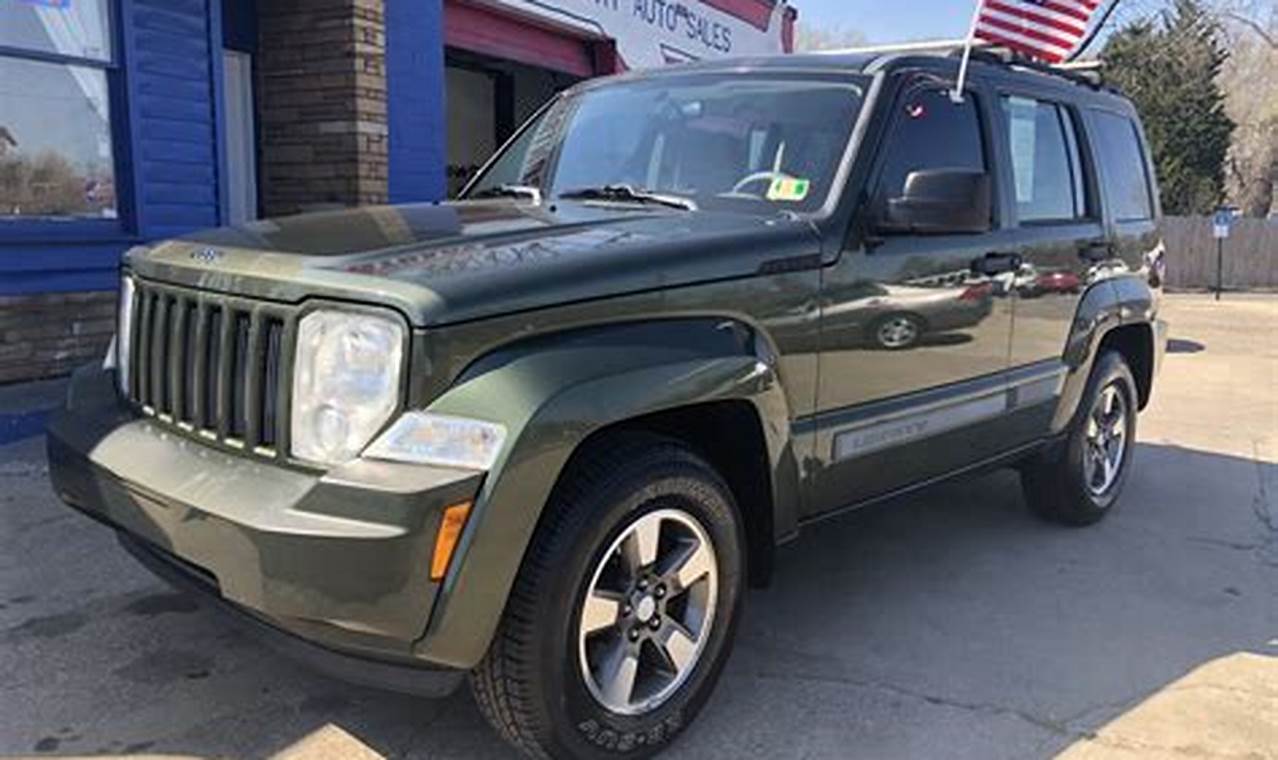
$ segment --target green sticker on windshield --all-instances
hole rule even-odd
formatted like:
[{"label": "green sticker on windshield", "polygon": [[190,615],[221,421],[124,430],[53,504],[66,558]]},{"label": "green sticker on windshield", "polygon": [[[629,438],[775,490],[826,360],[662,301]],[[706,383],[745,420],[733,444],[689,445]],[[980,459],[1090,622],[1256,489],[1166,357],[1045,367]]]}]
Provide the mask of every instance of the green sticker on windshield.
[{"label": "green sticker on windshield", "polygon": [[800,202],[806,198],[810,190],[810,180],[801,178],[783,177],[773,179],[766,196],[769,201]]}]

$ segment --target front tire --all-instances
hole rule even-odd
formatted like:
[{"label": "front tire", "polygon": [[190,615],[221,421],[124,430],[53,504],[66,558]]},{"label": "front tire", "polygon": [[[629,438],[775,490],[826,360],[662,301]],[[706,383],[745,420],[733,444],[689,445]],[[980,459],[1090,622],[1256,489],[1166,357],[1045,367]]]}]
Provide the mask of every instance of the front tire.
[{"label": "front tire", "polygon": [[649,436],[625,436],[602,442],[565,471],[529,548],[490,650],[471,676],[472,690],[483,714],[506,739],[531,757],[638,758],[660,751],[689,723],[710,695],[729,653],[744,581],[743,529],[730,490],[709,464],[676,442]]},{"label": "front tire", "polygon": [[1098,358],[1077,412],[1064,441],[1026,463],[1020,470],[1024,495],[1031,509],[1045,519],[1076,526],[1090,525],[1104,518],[1117,502],[1128,475],[1135,441],[1138,395],[1131,371],[1121,354],[1108,350]]}]

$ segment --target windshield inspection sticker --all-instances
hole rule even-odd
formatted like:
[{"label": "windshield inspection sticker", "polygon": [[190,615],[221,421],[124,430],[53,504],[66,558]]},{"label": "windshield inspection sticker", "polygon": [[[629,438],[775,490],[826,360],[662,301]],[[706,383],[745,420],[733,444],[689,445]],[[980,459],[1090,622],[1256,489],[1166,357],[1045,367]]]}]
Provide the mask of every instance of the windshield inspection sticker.
[{"label": "windshield inspection sticker", "polygon": [[801,202],[808,196],[811,184],[809,179],[782,177],[776,177],[772,182],[765,197],[770,201]]}]

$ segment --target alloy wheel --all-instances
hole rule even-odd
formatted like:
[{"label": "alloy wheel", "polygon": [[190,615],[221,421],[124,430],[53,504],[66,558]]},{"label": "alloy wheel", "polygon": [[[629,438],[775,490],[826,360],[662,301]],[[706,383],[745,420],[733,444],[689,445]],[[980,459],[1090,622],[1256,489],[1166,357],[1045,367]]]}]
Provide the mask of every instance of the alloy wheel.
[{"label": "alloy wheel", "polygon": [[1087,420],[1086,438],[1083,449],[1085,482],[1090,493],[1097,497],[1105,495],[1116,481],[1124,461],[1128,444],[1127,435],[1128,411],[1126,398],[1116,383],[1105,387],[1098,396]]},{"label": "alloy wheel", "polygon": [[716,610],[719,578],[716,555],[706,529],[691,515],[679,509],[661,509],[640,516],[620,533],[595,568],[581,605],[578,641],[580,673],[590,693],[606,710],[623,715],[640,715],[655,709],[671,697],[693,672],[709,637]]},{"label": "alloy wheel", "polygon": [[904,316],[897,316],[884,321],[878,328],[878,339],[881,345],[888,348],[901,348],[912,344],[918,336],[918,328],[914,320]]}]

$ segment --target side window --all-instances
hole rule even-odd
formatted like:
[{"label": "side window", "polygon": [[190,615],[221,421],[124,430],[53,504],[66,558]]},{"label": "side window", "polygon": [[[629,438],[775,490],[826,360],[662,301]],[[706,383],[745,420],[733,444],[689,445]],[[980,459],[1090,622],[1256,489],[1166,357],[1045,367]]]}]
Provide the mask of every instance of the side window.
[{"label": "side window", "polygon": [[1004,96],[1001,107],[1011,164],[1013,187],[1020,222],[1068,221],[1086,216],[1085,194],[1077,143],[1071,118],[1066,110],[1055,104],[1014,96]]},{"label": "side window", "polygon": [[985,153],[975,97],[968,94],[962,103],[954,103],[943,89],[935,88],[920,88],[912,91],[904,98],[885,147],[883,168],[874,198],[878,204],[902,195],[909,174],[918,170],[951,169],[986,172]]},{"label": "side window", "polygon": [[1129,119],[1112,113],[1096,111],[1092,113],[1098,154],[1098,163],[1103,164],[1103,177],[1114,217],[1119,221],[1129,221],[1149,219],[1153,217],[1153,206],[1143,153],[1134,124]]}]

